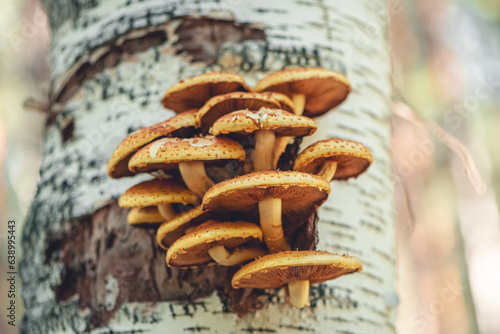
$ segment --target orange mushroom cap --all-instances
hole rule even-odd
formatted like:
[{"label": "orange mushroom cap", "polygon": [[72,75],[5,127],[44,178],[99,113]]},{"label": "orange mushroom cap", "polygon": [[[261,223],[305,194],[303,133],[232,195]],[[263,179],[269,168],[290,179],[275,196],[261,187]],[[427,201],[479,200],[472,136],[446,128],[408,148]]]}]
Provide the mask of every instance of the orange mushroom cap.
[{"label": "orange mushroom cap", "polygon": [[165,93],[161,101],[164,107],[179,113],[189,109],[199,108],[205,104],[208,100],[214,96],[236,91],[248,91],[249,89],[242,77],[236,74],[228,73],[207,73],[201,75],[195,76],[179,82],[170,87]]}]

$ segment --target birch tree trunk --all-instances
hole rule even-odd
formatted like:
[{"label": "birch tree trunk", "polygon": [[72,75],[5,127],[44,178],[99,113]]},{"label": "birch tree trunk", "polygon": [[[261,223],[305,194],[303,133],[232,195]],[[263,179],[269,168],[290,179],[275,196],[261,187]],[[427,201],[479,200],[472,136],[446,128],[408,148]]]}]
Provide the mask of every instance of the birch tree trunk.
[{"label": "birch tree trunk", "polygon": [[[276,1],[214,0],[44,0],[52,30],[51,74],[52,113],[43,140],[43,159],[37,193],[33,201],[23,234],[24,259],[22,263],[23,296],[26,310],[22,324],[23,333],[84,332],[107,333],[133,332],[170,333],[202,332],[211,333],[393,333],[397,296],[395,292],[394,215],[390,146],[391,137],[389,107],[391,92],[387,2],[383,0],[289,0]],[[300,310],[290,308],[282,292],[267,291],[254,298],[244,298],[223,283],[232,275],[227,269],[214,267],[194,270],[166,269],[163,251],[156,246],[154,233],[127,227],[125,210],[118,208],[116,200],[123,191],[141,181],[140,177],[116,180],[106,177],[105,165],[113,150],[128,133],[172,116],[159,102],[164,90],[179,80],[208,71],[225,71],[242,74],[251,85],[270,72],[297,65],[325,67],[344,72],[354,87],[349,99],[337,110],[317,120],[318,132],[302,145],[331,136],[361,141],[372,150],[375,160],[368,172],[355,180],[332,183],[332,193],[319,212],[319,249],[356,256],[362,260],[364,269],[361,273],[311,287],[311,307]],[[240,317],[235,314],[240,308],[252,311]]]}]

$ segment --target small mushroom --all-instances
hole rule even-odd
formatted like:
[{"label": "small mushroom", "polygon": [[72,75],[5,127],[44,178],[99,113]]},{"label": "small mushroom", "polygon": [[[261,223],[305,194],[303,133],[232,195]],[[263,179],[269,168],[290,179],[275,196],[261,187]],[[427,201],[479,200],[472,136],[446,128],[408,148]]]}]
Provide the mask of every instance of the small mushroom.
[{"label": "small mushroom", "polygon": [[204,105],[209,99],[215,96],[237,91],[248,91],[249,89],[242,77],[236,74],[228,73],[207,73],[180,81],[169,88],[165,93],[161,101],[165,108],[171,109],[177,113],[196,108],[197,109]]},{"label": "small mushroom", "polygon": [[208,133],[210,128],[216,120],[225,115],[234,111],[246,109],[252,111],[257,111],[263,108],[276,108],[291,112],[294,112],[294,108],[293,104],[287,96],[279,93],[247,93],[235,92],[213,97],[200,109],[196,116],[197,123],[201,130],[204,134]]},{"label": "small mushroom", "polygon": [[239,288],[276,289],[287,285],[290,304],[298,308],[302,308],[309,305],[309,288],[310,284],[320,283],[337,278],[343,275],[361,271],[362,267],[361,261],[355,257],[333,254],[323,251],[290,251],[266,255],[253,261],[246,265],[236,272],[232,279],[232,287]]},{"label": "small mushroom", "polygon": [[129,211],[127,218],[127,223],[132,226],[137,227],[143,227],[147,228],[151,227],[154,228],[165,221],[165,218],[160,213],[156,206],[149,206],[141,208],[137,207],[133,208]]},{"label": "small mushroom", "polygon": [[142,208],[152,206],[157,206],[160,213],[166,220],[173,219],[177,214],[177,213],[172,206],[172,203],[181,203],[185,205],[196,203],[198,200],[197,196],[187,188],[171,180],[164,180],[154,179],[156,180],[145,181],[134,186],[125,191],[120,198],[118,203],[120,207],[127,208]]},{"label": "small mushroom", "polygon": [[190,137],[196,134],[196,128],[195,114],[198,109],[193,109],[177,115],[165,121],[148,127],[143,128],[127,136],[118,146],[113,153],[107,165],[107,173],[112,178],[118,178],[135,175],[128,169],[128,163],[131,157],[142,147],[156,139],[164,137]]},{"label": "small mushroom", "polygon": [[295,172],[261,171],[241,176],[219,183],[208,190],[203,199],[203,209],[235,219],[244,215],[246,220],[253,221],[260,221],[260,225],[264,235],[264,240],[271,253],[292,249],[285,238],[282,222],[286,223],[287,230],[292,232],[310,216],[327,198],[330,191],[330,184],[321,177],[304,173]]},{"label": "small mushroom", "polygon": [[211,215],[208,213],[203,211],[201,205],[180,214],[173,219],[165,222],[157,229],[157,240],[160,247],[166,250],[178,239],[186,234],[191,232],[202,223],[210,219]]},{"label": "small mushroom", "polygon": [[173,138],[165,138],[157,140],[139,150],[129,161],[129,168],[133,173],[146,172],[157,170],[169,171],[170,170],[179,170],[183,180],[188,188],[201,198],[204,194],[214,183],[212,179],[206,174],[205,164],[210,164],[225,163],[229,160],[245,161],[245,152],[242,146],[237,142],[227,138],[219,138],[211,136],[201,138],[191,138],[187,139]]},{"label": "small mushroom", "polygon": [[278,109],[261,108],[258,112],[253,112],[246,110],[241,110],[230,113],[219,118],[213,125],[213,134],[217,136],[224,134],[234,134],[238,135],[254,133],[255,137],[255,148],[254,171],[268,170],[273,169],[273,155],[274,145],[276,137],[285,136],[303,136],[310,135],[316,131],[316,124],[310,119],[304,116],[300,116]]},{"label": "small mushroom", "polygon": [[262,240],[262,231],[257,225],[246,222],[222,222],[210,220],[200,226],[194,231],[176,240],[169,248],[167,252],[166,259],[167,265],[171,267],[187,267],[203,265],[215,260],[219,265],[230,266],[235,265],[251,259],[267,254],[266,250],[258,245]]},{"label": "small mushroom", "polygon": [[371,152],[362,144],[354,141],[339,139],[326,139],[315,143],[309,146],[300,153],[297,157],[294,164],[294,170],[318,175],[324,177],[327,181],[336,180],[346,180],[352,177],[356,177],[363,173],[369,167],[373,160]]},{"label": "small mushroom", "polygon": [[346,98],[351,89],[350,84],[346,77],[339,73],[331,70],[320,68],[298,68],[279,71],[267,76],[257,83],[253,90],[259,92],[265,91],[281,93],[290,96],[295,106],[295,110],[298,115],[304,114],[309,117],[316,117],[321,115],[343,102]]}]

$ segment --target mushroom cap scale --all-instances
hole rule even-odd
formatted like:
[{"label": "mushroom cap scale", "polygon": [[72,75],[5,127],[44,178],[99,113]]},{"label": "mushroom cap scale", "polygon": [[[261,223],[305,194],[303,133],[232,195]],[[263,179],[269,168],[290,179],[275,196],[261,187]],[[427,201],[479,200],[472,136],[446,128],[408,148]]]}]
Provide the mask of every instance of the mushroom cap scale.
[{"label": "mushroom cap scale", "polygon": [[199,200],[196,195],[184,186],[177,183],[171,180],[163,179],[162,180],[156,179],[155,180],[145,181],[134,186],[125,191],[119,199],[118,205],[125,208],[142,207],[173,203],[192,204]]},{"label": "mushroom cap scale", "polygon": [[291,96],[295,94],[302,94],[306,96],[306,100],[304,110],[304,115],[311,117],[315,117],[323,114],[337,106],[344,101],[351,90],[350,84],[345,76],[337,72],[331,70],[320,68],[298,68],[296,69],[288,69],[276,72],[267,76],[257,83],[253,90],[258,92],[267,91],[279,92]]},{"label": "mushroom cap scale", "polygon": [[167,120],[151,126],[142,128],[126,137],[116,148],[107,164],[107,172],[110,177],[117,178],[135,175],[128,168],[128,163],[131,157],[142,147],[158,138],[167,137],[191,137],[196,133],[195,126],[196,128],[195,114],[198,109],[193,109],[177,115]]},{"label": "mushroom cap scale", "polygon": [[246,265],[236,272],[232,280],[232,286],[235,288],[244,288],[273,289],[282,287],[291,281],[304,280],[308,280],[312,284],[319,283],[334,279],[343,275],[361,271],[362,267],[361,261],[354,257],[334,254],[322,251],[288,251],[263,256]]},{"label": "mushroom cap scale", "polygon": [[260,243],[262,239],[262,230],[256,225],[251,223],[238,221],[239,222],[220,222],[211,220],[201,225],[194,231],[180,238],[171,245],[167,251],[166,260],[168,266],[175,267],[181,267],[201,265],[213,261],[209,255],[208,250],[216,246],[223,246],[229,249],[237,247],[243,244]]},{"label": "mushroom cap scale", "polygon": [[271,130],[278,136],[305,136],[313,134],[317,128],[315,122],[309,118],[304,116],[300,116],[278,109],[261,108],[258,112],[253,112],[245,110],[236,111],[223,116],[214,123],[212,132],[215,136],[232,133],[241,134],[247,134],[259,130]]},{"label": "mushroom cap scale", "polygon": [[127,217],[127,223],[132,226],[139,227],[156,227],[165,220],[158,210],[156,206],[150,206],[146,207],[140,208],[137,207],[130,210]]},{"label": "mushroom cap scale", "polygon": [[197,123],[203,133],[208,133],[209,129],[217,119],[233,111],[246,109],[252,111],[257,111],[263,108],[276,108],[291,112],[294,112],[293,102],[285,95],[278,93],[272,93],[268,92],[264,93],[255,93],[235,92],[213,97],[198,111],[196,117]]},{"label": "mushroom cap scale", "polygon": [[141,148],[129,161],[129,169],[135,173],[142,172],[148,172],[156,170],[169,170],[177,168],[179,162],[198,161],[202,161],[209,164],[232,159],[233,160],[245,161],[245,150],[239,143],[228,138],[208,136],[203,138],[163,138],[155,141]]},{"label": "mushroom cap scale", "polygon": [[172,220],[165,222],[158,228],[157,233],[157,239],[158,243],[162,248],[167,250],[176,240],[185,235],[185,232],[189,227],[198,225],[207,220],[211,218],[210,214],[202,211],[202,207],[200,204],[199,206],[180,214]]},{"label": "mushroom cap scale", "polygon": [[248,221],[259,222],[258,202],[270,198],[280,198],[282,202],[282,217],[284,234],[290,234],[312,214],[327,198],[330,191],[330,183],[321,177],[305,173],[282,171],[262,171],[244,175],[218,183],[209,189],[203,199],[203,209],[216,213],[228,219],[240,219],[243,214]]},{"label": "mushroom cap scale", "polygon": [[214,96],[236,91],[246,91],[250,90],[242,77],[236,74],[228,73],[207,73],[180,81],[169,88],[165,93],[161,101],[165,108],[171,109],[177,113],[194,108],[200,108],[207,101]]},{"label": "mushroom cap scale", "polygon": [[345,180],[352,177],[357,177],[367,169],[373,161],[372,153],[363,144],[353,141],[341,139],[325,139],[312,144],[303,150],[297,157],[294,164],[294,170],[314,174],[320,169],[322,164],[327,160],[338,162],[337,169],[334,178],[336,180]]}]

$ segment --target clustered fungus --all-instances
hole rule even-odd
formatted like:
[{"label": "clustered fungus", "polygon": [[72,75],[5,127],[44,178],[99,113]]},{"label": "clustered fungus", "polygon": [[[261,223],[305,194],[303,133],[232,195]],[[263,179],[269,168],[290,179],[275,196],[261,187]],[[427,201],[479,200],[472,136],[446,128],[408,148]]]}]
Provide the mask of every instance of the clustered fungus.
[{"label": "clustered fungus", "polygon": [[[314,250],[292,248],[293,237],[327,199],[330,192],[330,181],[354,178],[364,172],[373,161],[370,151],[360,143],[342,139],[328,139],[317,142],[304,149],[294,160],[293,170],[285,171],[277,169],[278,162],[291,139],[311,135],[317,130],[316,123],[310,118],[321,115],[336,107],[345,100],[351,88],[347,78],[336,72],[320,68],[300,68],[283,70],[266,76],[251,90],[239,75],[226,73],[208,73],[187,79],[170,87],[162,98],[163,105],[178,114],[158,124],[143,128],[127,136],[118,146],[108,162],[107,170],[110,177],[117,178],[148,172],[157,178],[139,184],[129,189],[120,197],[119,206],[131,209],[127,221],[132,226],[157,228],[157,239],[159,246],[167,251],[166,264],[170,267],[188,268],[211,265],[234,266],[236,272],[231,281],[233,288],[274,289],[284,287],[290,304],[299,308],[309,305],[309,284],[319,283],[362,270],[361,261],[353,257]],[[223,177],[213,177],[208,169],[223,170]]]}]

